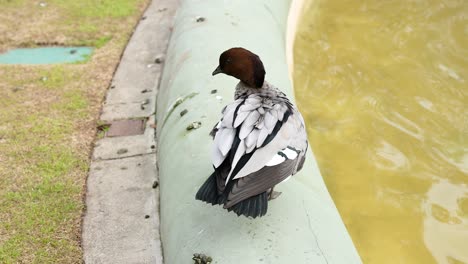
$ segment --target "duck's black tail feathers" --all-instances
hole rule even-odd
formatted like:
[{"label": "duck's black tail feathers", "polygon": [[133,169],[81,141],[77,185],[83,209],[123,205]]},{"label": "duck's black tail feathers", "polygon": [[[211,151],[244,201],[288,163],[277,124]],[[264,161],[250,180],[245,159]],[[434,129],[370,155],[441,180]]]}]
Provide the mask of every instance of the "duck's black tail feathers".
[{"label": "duck's black tail feathers", "polygon": [[216,178],[215,173],[217,172],[213,172],[210,176],[200,188],[197,193],[196,195],[196,199],[199,200],[209,203],[213,205],[218,204],[218,196]]},{"label": "duck's black tail feathers", "polygon": [[[246,199],[235,204],[230,207],[225,209],[235,212],[238,216],[242,215],[253,218],[260,217],[266,214],[268,207],[268,197],[267,192],[264,192]],[[197,199],[213,205],[220,204],[226,204],[228,195],[232,187],[232,183],[228,184],[227,188],[225,189],[223,193],[219,194],[218,193],[216,174],[216,170],[213,174],[211,174],[198,191],[195,198]]]},{"label": "duck's black tail feathers", "polygon": [[238,216],[243,215],[247,217],[251,217],[253,218],[260,217],[266,214],[268,207],[268,197],[267,192],[264,192],[246,199],[228,208],[226,210],[235,212]]}]

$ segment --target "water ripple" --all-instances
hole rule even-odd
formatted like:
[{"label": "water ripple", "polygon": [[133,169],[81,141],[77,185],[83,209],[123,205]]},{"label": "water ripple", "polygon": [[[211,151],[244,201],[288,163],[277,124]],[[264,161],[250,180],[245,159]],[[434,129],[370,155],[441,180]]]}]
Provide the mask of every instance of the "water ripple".
[{"label": "water ripple", "polygon": [[409,167],[408,158],[396,147],[385,141],[382,141],[379,146],[375,149],[375,155],[371,156],[374,162],[375,166],[381,169],[390,170],[396,170]]},{"label": "water ripple", "polygon": [[464,263],[468,263],[468,255],[464,254],[466,251],[466,242],[468,239],[468,219],[466,216],[466,208],[460,208],[463,201],[467,202],[468,196],[468,189],[466,185],[462,184],[453,184],[445,180],[443,180],[432,185],[431,189],[426,193],[427,199],[421,204],[425,212],[424,225],[424,242],[438,263],[459,263],[450,261],[448,259],[454,259]]},{"label": "water ripple", "polygon": [[403,116],[397,112],[392,112],[391,114],[387,116],[383,115],[381,117],[383,121],[390,125],[411,136],[421,141],[425,140],[424,139],[424,134],[422,129],[414,122]]}]

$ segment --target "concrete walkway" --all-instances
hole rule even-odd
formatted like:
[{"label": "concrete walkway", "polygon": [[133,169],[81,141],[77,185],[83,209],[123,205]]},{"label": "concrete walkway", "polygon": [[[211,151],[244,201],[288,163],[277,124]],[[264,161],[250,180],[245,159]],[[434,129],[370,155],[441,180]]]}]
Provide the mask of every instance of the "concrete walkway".
[{"label": "concrete walkway", "polygon": [[159,196],[156,162],[155,123],[155,111],[156,97],[164,59],[171,30],[172,22],[178,1],[164,0],[153,0],[137,27],[124,53],[114,77],[102,111],[101,120],[111,126],[105,137],[97,141],[93,154],[87,185],[86,212],[83,222],[83,232],[82,239],[85,263],[162,263],[162,253],[159,232]]}]

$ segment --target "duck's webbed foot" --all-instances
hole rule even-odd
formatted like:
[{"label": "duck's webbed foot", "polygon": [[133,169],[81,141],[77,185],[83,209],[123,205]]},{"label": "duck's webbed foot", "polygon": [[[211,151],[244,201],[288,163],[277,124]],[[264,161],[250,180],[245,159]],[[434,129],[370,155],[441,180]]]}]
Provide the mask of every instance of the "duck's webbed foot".
[{"label": "duck's webbed foot", "polygon": [[272,188],[271,189],[268,195],[268,200],[272,200],[278,197],[282,194],[282,192],[278,192],[273,190],[274,188],[274,187]]}]

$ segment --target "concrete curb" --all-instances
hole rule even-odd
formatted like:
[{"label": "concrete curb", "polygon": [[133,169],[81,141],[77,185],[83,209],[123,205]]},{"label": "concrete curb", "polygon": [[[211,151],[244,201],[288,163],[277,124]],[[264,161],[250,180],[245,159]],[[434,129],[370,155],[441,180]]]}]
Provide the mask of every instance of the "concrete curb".
[{"label": "concrete curb", "polygon": [[[225,1],[212,0],[196,1],[184,0],[177,12],[158,98],[157,110],[158,130],[158,162],[161,190],[161,236],[164,247],[165,262],[169,264],[190,263],[193,254],[199,253],[211,256],[214,263],[230,264],[245,263],[346,263],[362,263],[324,183],[312,152],[309,151],[304,169],[286,183],[278,185],[276,190],[283,191],[282,196],[270,203],[267,215],[259,219],[248,219],[195,200],[195,194],[201,185],[211,173],[210,152],[212,140],[208,134],[215,123],[219,120],[222,107],[232,100],[237,80],[227,76],[212,77],[211,73],[217,65],[220,52],[229,48],[239,46],[250,49],[261,57],[266,68],[266,79],[293,98],[293,92],[288,75],[285,36],[290,1],[274,0],[247,0]],[[196,129],[189,129],[193,123],[202,124]]]},{"label": "concrete curb", "polygon": [[159,191],[157,184],[155,128],[155,101],[165,55],[177,2],[169,0],[154,0],[147,9],[128,44],[115,74],[102,111],[101,120],[109,124],[117,120],[127,120],[142,119],[145,123],[142,134],[112,137],[105,137],[97,141],[93,154],[87,185],[86,206],[87,210],[83,220],[82,243],[85,263],[163,263],[159,229]]}]

